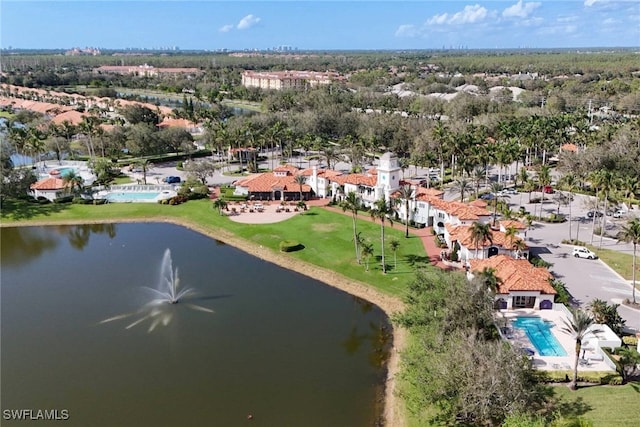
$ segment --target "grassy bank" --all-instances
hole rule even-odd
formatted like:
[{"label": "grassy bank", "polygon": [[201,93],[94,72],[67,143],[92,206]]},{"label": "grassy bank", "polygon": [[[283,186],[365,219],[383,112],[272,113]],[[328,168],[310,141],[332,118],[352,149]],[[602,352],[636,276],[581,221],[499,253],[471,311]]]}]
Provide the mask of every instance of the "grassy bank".
[{"label": "grassy bank", "polygon": [[[370,261],[370,271],[365,271],[364,265],[358,265],[355,260],[351,217],[320,208],[313,208],[286,221],[272,224],[241,224],[219,215],[209,200],[199,200],[176,206],[153,204],[116,203],[98,206],[86,205],[31,204],[22,202],[7,202],[3,207],[1,217],[4,226],[20,221],[35,222],[56,222],[110,220],[144,219],[150,221],[174,218],[196,225],[215,234],[216,230],[225,230],[245,240],[278,251],[281,240],[295,240],[303,245],[305,249],[285,255],[334,271],[347,277],[367,284],[390,295],[401,295],[407,283],[412,279],[415,268],[426,266],[429,260],[418,237],[404,238],[402,227],[387,228],[386,262],[389,272],[382,275],[379,259],[380,251],[380,225],[366,221],[359,221],[358,227],[364,237],[374,245],[374,255]],[[388,247],[388,242],[395,237],[401,242],[397,252],[397,269],[394,265],[394,255]]]},{"label": "grassy bank", "polygon": [[620,386],[597,386],[581,388],[573,392],[563,385],[552,387],[564,404],[570,404],[583,409],[581,416],[592,421],[594,426],[627,426],[638,425],[638,407],[640,387],[640,383],[636,382]]},{"label": "grassy bank", "polygon": [[[628,280],[632,280],[632,270],[633,255],[603,248],[599,250],[597,246],[586,245],[588,248],[598,255],[599,258],[624,278]],[[640,279],[640,262],[636,269],[636,277]]]}]

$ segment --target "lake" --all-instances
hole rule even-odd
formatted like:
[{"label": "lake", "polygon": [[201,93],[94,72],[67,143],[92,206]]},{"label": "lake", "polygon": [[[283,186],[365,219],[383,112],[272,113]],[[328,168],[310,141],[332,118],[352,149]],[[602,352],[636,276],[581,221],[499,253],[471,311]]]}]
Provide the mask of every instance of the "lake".
[{"label": "lake", "polygon": [[[68,411],[69,420],[57,422],[68,426],[227,426],[246,425],[250,416],[252,425],[273,426],[371,426],[380,422],[391,327],[386,316],[378,307],[307,277],[266,262],[178,225],[152,223],[8,228],[0,229],[1,246],[2,410],[20,409]],[[169,249],[182,286],[197,291],[177,304],[162,304],[160,315],[146,306],[158,284],[164,250]],[[3,421],[2,425],[29,425],[28,421]],[[49,425],[38,420],[33,425]]]}]

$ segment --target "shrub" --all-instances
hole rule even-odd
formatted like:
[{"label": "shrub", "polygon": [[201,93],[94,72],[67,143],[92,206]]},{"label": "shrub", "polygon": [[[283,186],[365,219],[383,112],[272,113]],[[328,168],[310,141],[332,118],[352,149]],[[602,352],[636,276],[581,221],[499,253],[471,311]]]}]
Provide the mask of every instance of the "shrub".
[{"label": "shrub", "polygon": [[550,283],[554,289],[557,293],[555,297],[555,302],[565,304],[565,305],[569,303],[571,299],[571,295],[567,289],[565,284],[562,281],[555,279],[551,280],[550,279]]},{"label": "shrub", "polygon": [[622,339],[623,343],[628,346],[633,346],[633,347],[637,346],[638,342],[638,338],[634,336],[623,336]]},{"label": "shrub", "polygon": [[50,200],[42,196],[39,196],[37,199],[37,203],[42,204],[49,204],[50,202]]},{"label": "shrub", "polygon": [[93,202],[94,205],[102,205],[107,203],[109,201],[106,199],[94,199]]},{"label": "shrub", "polygon": [[65,196],[54,199],[54,203],[61,204],[66,203],[70,203],[73,201],[74,197],[73,195],[67,195],[69,196]]},{"label": "shrub", "polygon": [[303,247],[299,242],[292,240],[285,240],[280,242],[279,247],[280,251],[283,252],[291,252],[299,250],[303,248]]},{"label": "shrub", "polygon": [[542,259],[537,256],[531,256],[530,259],[531,264],[532,264],[537,267],[540,267],[549,268],[553,266],[553,264],[546,261]]}]

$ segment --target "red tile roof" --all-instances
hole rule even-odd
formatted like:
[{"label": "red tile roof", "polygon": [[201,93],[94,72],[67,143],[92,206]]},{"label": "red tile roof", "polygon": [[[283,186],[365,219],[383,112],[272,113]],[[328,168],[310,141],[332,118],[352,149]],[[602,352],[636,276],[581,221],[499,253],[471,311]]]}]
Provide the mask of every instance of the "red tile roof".
[{"label": "red tile roof", "polygon": [[[456,240],[462,245],[469,249],[473,250],[482,248],[481,244],[475,245],[471,237],[471,227],[467,225],[458,225],[444,224],[449,233],[451,241]],[[506,233],[492,229],[492,246],[499,246],[505,249],[509,250],[513,249],[513,242],[520,240],[523,240],[519,237],[514,237],[512,243],[511,239],[506,236]],[[487,240],[485,247],[491,245]]]},{"label": "red tile roof", "polygon": [[526,229],[526,225],[519,221],[511,220],[503,220],[499,222],[500,226],[505,228],[506,229],[510,228],[508,227],[513,227],[518,230],[522,230]]},{"label": "red tile roof", "polygon": [[346,184],[359,185],[371,187],[375,187],[377,183],[377,177],[368,175],[360,174],[350,174],[346,175],[335,176],[330,179],[342,185]]},{"label": "red tile roof", "polygon": [[514,259],[505,255],[498,255],[487,259],[469,260],[471,272],[479,272],[486,268],[491,268],[495,269],[495,275],[501,282],[498,286],[498,294],[507,294],[514,291],[538,291],[544,294],[557,294],[548,281],[553,278],[550,272],[544,268],[531,265],[528,260],[522,259]]},{"label": "red tile roof", "polygon": [[52,120],[55,124],[60,124],[64,122],[68,122],[74,125],[78,125],[83,121],[83,117],[88,116],[88,114],[83,113],[73,110],[67,111],[54,117]]},{"label": "red tile roof", "polygon": [[49,177],[38,181],[36,183],[32,184],[30,188],[36,190],[58,190],[63,189],[68,185],[61,179],[53,177]]},{"label": "red tile roof", "polygon": [[[300,185],[294,182],[295,176],[293,175],[281,176],[276,176],[272,173],[264,173],[260,174],[256,174],[236,183],[237,186],[243,187],[247,188],[249,192],[254,193],[258,192],[262,193],[266,192],[270,192],[274,190],[279,190],[287,192],[296,192],[300,191]],[[306,184],[302,184],[302,192],[306,193],[311,191],[311,187]]]},{"label": "red tile roof", "polygon": [[157,126],[162,128],[171,127],[178,127],[188,129],[198,127],[195,123],[185,119],[177,119],[165,117]]},{"label": "red tile roof", "polygon": [[560,149],[562,151],[576,152],[578,151],[578,147],[575,144],[571,143],[566,143],[561,146]]}]

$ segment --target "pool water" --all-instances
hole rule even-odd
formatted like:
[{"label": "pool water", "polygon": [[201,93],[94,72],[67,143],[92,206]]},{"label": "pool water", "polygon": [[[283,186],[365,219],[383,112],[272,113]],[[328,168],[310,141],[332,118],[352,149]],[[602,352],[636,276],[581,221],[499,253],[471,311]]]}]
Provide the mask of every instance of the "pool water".
[{"label": "pool water", "polygon": [[157,192],[116,192],[114,193],[110,193],[106,198],[111,202],[149,202],[154,201],[161,194]]},{"label": "pool water", "polygon": [[567,356],[566,352],[551,331],[551,327],[555,326],[552,322],[548,322],[536,317],[518,317],[512,323],[513,327],[519,328],[525,332],[528,338],[540,356]]}]

